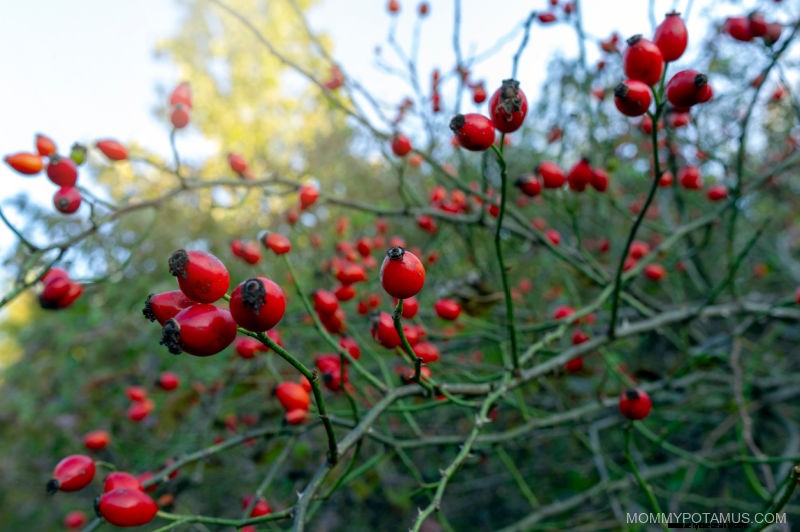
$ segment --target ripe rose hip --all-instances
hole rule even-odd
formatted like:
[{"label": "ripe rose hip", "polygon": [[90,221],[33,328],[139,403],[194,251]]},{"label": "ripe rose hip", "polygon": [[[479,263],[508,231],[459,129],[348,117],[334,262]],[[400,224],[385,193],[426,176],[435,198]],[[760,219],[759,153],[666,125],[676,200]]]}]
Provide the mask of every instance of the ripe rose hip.
[{"label": "ripe rose hip", "polygon": [[456,300],[445,298],[443,298],[436,301],[434,305],[434,310],[438,317],[445,320],[452,321],[457,319],[461,312],[461,306]]},{"label": "ripe rose hip", "polygon": [[277,255],[281,255],[287,253],[291,250],[291,243],[287,237],[279,233],[270,232],[263,237],[262,243]]},{"label": "ripe rose hip", "polygon": [[20,152],[4,156],[4,161],[13,169],[19,173],[25,175],[34,175],[39,173],[42,169],[44,165],[41,155],[25,152]]},{"label": "ripe rose hip", "polygon": [[111,438],[109,433],[101,429],[88,432],[83,439],[84,445],[88,450],[97,451],[104,449],[108,446]]},{"label": "ripe rose hip", "polygon": [[127,472],[121,471],[116,471],[109,473],[104,482],[103,492],[108,492],[118,488],[126,488],[143,491],[139,479],[135,476]]},{"label": "ripe rose hip", "polygon": [[191,87],[188,81],[183,81],[176,86],[171,93],[168,101],[169,105],[174,106],[178,104],[183,104],[187,109],[192,109],[192,98]]},{"label": "ripe rose hip", "polygon": [[359,360],[361,355],[361,351],[360,347],[356,341],[352,338],[348,337],[343,337],[338,341],[339,346],[346,350],[354,360]]},{"label": "ripe rose hip", "polygon": [[516,131],[522,124],[526,116],[528,107],[527,99],[523,91],[519,87],[519,81],[512,79],[506,79],[490,98],[488,105],[491,119],[495,128],[504,133],[508,133]]},{"label": "ripe rose hip", "polygon": [[37,151],[39,155],[44,157],[49,156],[57,152],[56,144],[51,138],[43,134],[36,134],[35,139],[35,143]]},{"label": "ripe rose hip", "polygon": [[652,42],[642,37],[642,35],[635,35],[627,40],[628,45],[623,54],[623,70],[626,76],[631,79],[640,81],[651,87],[655,85],[660,81],[664,68],[664,59],[660,49]]},{"label": "ripe rose hip", "polygon": [[550,161],[541,161],[534,170],[541,178],[545,188],[554,189],[562,188],[566,181],[566,177],[559,167],[554,163]]},{"label": "ripe rose hip", "polygon": [[728,194],[727,189],[723,184],[717,184],[710,187],[707,191],[707,198],[711,201],[721,201],[727,198]]},{"label": "ripe rose hip", "polygon": [[605,170],[597,168],[593,168],[591,172],[592,173],[591,178],[590,184],[596,191],[600,192],[604,192],[608,188],[609,178],[608,174]]},{"label": "ripe rose hip", "polygon": [[96,142],[95,145],[109,160],[116,161],[127,160],[127,149],[120,143],[114,140],[109,139],[105,139]]},{"label": "ripe rose hip", "polygon": [[440,352],[437,346],[431,342],[420,342],[413,345],[413,350],[416,356],[421,359],[426,364],[438,361],[440,357]]},{"label": "ripe rose hip", "polygon": [[417,256],[401,247],[393,247],[388,249],[380,269],[380,281],[383,288],[390,296],[400,299],[405,299],[417,295],[423,287],[426,275],[424,266]]},{"label": "ripe rose hip", "polygon": [[314,307],[318,314],[323,315],[328,315],[332,314],[339,309],[339,300],[332,292],[321,289],[313,292],[312,297]]},{"label": "ripe rose hip", "polygon": [[60,212],[64,214],[71,214],[77,211],[81,204],[82,200],[82,196],[79,190],[73,186],[65,186],[56,191],[53,197],[53,203],[55,208]]},{"label": "ripe rose hip", "polygon": [[730,17],[726,19],[723,29],[726,33],[735,39],[744,42],[748,42],[752,40],[753,36],[751,32],[750,23],[747,17],[739,16],[737,17]]},{"label": "ripe rose hip", "polygon": [[201,303],[212,303],[224,296],[230,286],[230,278],[227,268],[215,255],[202,251],[187,251],[180,248],[170,256],[168,261],[170,273],[177,278],[180,289],[188,298]]},{"label": "ripe rose hip", "polygon": [[666,269],[660,264],[653,263],[648,265],[644,267],[643,272],[646,277],[652,281],[658,282],[662,281],[666,275]]},{"label": "ripe rose hip", "polygon": [[390,349],[397,347],[401,344],[401,339],[395,328],[391,315],[385,312],[381,312],[373,316],[371,327],[371,334],[374,339],[384,347]]},{"label": "ripe rose hip", "polygon": [[615,87],[614,92],[614,103],[618,110],[624,115],[633,117],[642,115],[646,113],[651,103],[652,99],[650,88],[644,83],[637,80],[630,79],[622,82]]},{"label": "ripe rose hip", "polygon": [[301,186],[298,192],[298,196],[300,204],[300,211],[305,210],[314,204],[317,200],[319,196],[319,190],[314,186],[310,184],[305,185]]},{"label": "ripe rose hip", "polygon": [[150,321],[156,321],[163,326],[167,320],[172,318],[185,308],[196,302],[190,299],[180,290],[174,290],[157,294],[152,294],[148,295],[142,313]]},{"label": "ripe rose hip", "polygon": [[229,166],[232,171],[239,175],[241,177],[245,177],[248,172],[248,164],[245,158],[240,154],[231,152],[227,155]]},{"label": "ripe rose hip", "polygon": [[713,96],[713,92],[708,82],[707,76],[694,70],[684,70],[674,74],[667,84],[666,89],[666,95],[669,102],[675,107],[679,109],[687,109],[696,104],[706,102]]},{"label": "ripe rose hip", "polygon": [[152,521],[158,510],[157,505],[147,494],[140,490],[127,488],[117,488],[103,494],[96,503],[97,514],[113,525],[123,527],[141,526]]},{"label": "ripe rose hip", "polygon": [[158,387],[165,391],[171,391],[177,389],[180,385],[180,380],[177,374],[170,371],[166,371],[161,373],[157,381]]},{"label": "ripe rose hip", "polygon": [[391,147],[392,151],[395,155],[399,157],[403,157],[409,153],[412,149],[412,145],[410,139],[405,135],[401,133],[397,133],[392,137],[391,142]]},{"label": "ripe rose hip", "polygon": [[623,416],[631,420],[640,420],[646,418],[650,413],[652,406],[651,400],[647,393],[640,389],[632,389],[626,391],[621,394],[619,402],[619,409]]},{"label": "ripe rose hip", "polygon": [[577,162],[570,170],[567,175],[567,179],[570,189],[577,191],[583,191],[587,185],[591,184],[592,176],[592,169],[587,158],[584,157]]},{"label": "ripe rose hip", "polygon": [[71,187],[75,185],[77,180],[78,174],[77,167],[73,161],[69,158],[60,157],[56,155],[52,155],[49,159],[46,171],[48,178],[55,184],[61,187]]},{"label": "ripe rose hip", "polygon": [[276,387],[274,393],[278,400],[286,411],[290,411],[296,409],[307,410],[311,402],[309,392],[305,390],[301,384],[286,381],[280,384]]},{"label": "ripe rose hip", "polygon": [[488,149],[494,143],[495,137],[495,127],[490,119],[478,113],[469,113],[464,115],[460,114],[455,116],[450,123],[450,129],[455,134],[459,144],[464,148],[471,151],[482,151]]},{"label": "ripe rose hip", "polygon": [[170,115],[170,120],[172,124],[175,129],[181,129],[187,126],[190,120],[189,108],[182,104],[178,103],[172,107]]},{"label": "ripe rose hip", "polygon": [[679,184],[684,188],[690,190],[698,190],[702,188],[703,182],[699,168],[695,166],[685,166],[680,169],[678,176]]},{"label": "ripe rose hip", "polygon": [[657,28],[654,35],[653,42],[661,51],[664,61],[669,62],[675,61],[682,56],[687,47],[688,41],[688,32],[685,23],[678,12],[673,11],[666,14],[665,18]]},{"label": "ripe rose hip", "polygon": [[88,456],[84,455],[70,455],[61,460],[55,467],[51,478],[47,484],[47,493],[51,495],[58,491],[76,491],[81,489],[88,485],[93,479],[96,471],[94,460]]},{"label": "ripe rose hip", "polygon": [[247,280],[239,284],[232,293],[229,304],[232,317],[238,325],[253,332],[264,332],[276,326],[282,320],[286,307],[286,297],[281,287],[273,281],[265,277],[259,276]]},{"label": "ripe rose hip", "polygon": [[266,347],[258,340],[248,336],[240,337],[235,340],[234,346],[236,354],[243,359],[250,359],[254,358],[257,352],[265,351]]},{"label": "ripe rose hip", "polygon": [[172,354],[178,354],[184,352],[196,356],[210,356],[218,353],[233,343],[237,333],[236,323],[228,310],[205,303],[197,303],[182,310],[173,318],[169,319],[163,327],[161,344],[166,346]]},{"label": "ripe rose hip", "polygon": [[529,174],[518,177],[514,184],[518,187],[523,194],[530,197],[536,197],[541,193],[542,187],[542,183],[536,176]]},{"label": "ripe rose hip", "polygon": [[69,512],[64,519],[64,525],[67,529],[74,530],[82,528],[86,524],[88,520],[86,514],[82,511],[78,510],[74,510]]}]

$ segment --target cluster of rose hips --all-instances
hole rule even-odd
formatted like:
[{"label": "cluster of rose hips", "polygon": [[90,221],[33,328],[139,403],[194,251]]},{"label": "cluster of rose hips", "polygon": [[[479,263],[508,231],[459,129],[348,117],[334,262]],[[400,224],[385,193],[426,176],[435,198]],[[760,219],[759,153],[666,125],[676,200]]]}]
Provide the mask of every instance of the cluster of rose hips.
[{"label": "cluster of rose hips", "polygon": [[41,277],[42,289],[38,296],[38,300],[41,307],[45,309],[62,309],[70,306],[83,294],[83,286],[79,283],[71,279],[67,271],[60,268],[51,268]]},{"label": "cluster of rose hips", "polygon": [[285,410],[285,419],[288,424],[299,424],[305,421],[308,416],[308,412],[311,402],[311,394],[312,388],[307,378],[301,375],[299,382],[286,381],[279,384],[274,390],[274,395]]},{"label": "cluster of rose hips", "polygon": [[230,285],[230,278],[227,268],[215,255],[201,251],[188,251],[180,249],[173,253],[169,259],[170,273],[177,278],[180,289],[148,296],[145,306],[144,313],[147,318],[162,325],[162,342],[174,355],[183,352],[197,356],[210,356],[218,353],[234,342],[238,326],[253,332],[264,332],[274,327],[282,319],[286,305],[285,295],[280,286],[270,279],[262,276],[253,277],[239,284],[230,295],[229,309],[213,305],[225,295]]},{"label": "cluster of rose hips", "polygon": [[575,11],[576,7],[575,2],[564,2],[560,5],[558,0],[549,0],[549,5],[551,9],[549,11],[539,12],[536,15],[538,21],[542,24],[550,24],[556,22],[558,19],[555,9],[560,6],[563,13],[567,17]]},{"label": "cluster of rose hips", "polygon": [[456,137],[460,146],[471,151],[483,151],[491,147],[495,140],[495,129],[504,134],[516,131],[522,124],[526,116],[528,107],[527,98],[519,86],[519,82],[513,79],[506,79],[488,100],[489,117],[476,113],[460,114],[455,116],[450,123],[450,128]]},{"label": "cluster of rose hips", "polygon": [[[665,63],[673,62],[682,56],[688,44],[688,32],[685,25],[677,11],[666,14],[664,21],[657,27],[652,42],[641,35],[636,35],[627,40],[628,45],[622,54],[623,70],[628,79],[620,83],[614,90],[616,108],[624,115],[633,117],[647,114],[652,102],[651,88],[660,82],[665,69]],[[674,109],[680,112],[686,112],[694,105],[706,102],[713,96],[713,91],[705,75],[695,70],[682,70],[672,76],[666,86],[666,97]]]},{"label": "cluster of rose hips", "polygon": [[[116,471],[109,474],[104,481],[103,492],[95,501],[96,514],[115,526],[123,527],[141,526],[152,521],[158,510],[157,505],[144,489],[139,478],[127,472]],[[51,495],[59,491],[69,492],[81,490],[90,484],[95,477],[96,467],[94,460],[87,455],[70,455],[61,460],[54,468],[51,478],[47,484],[47,492]],[[72,525],[81,520],[76,512],[70,521]],[[85,523],[85,514],[82,519]]]},{"label": "cluster of rose hips", "polygon": [[782,32],[782,24],[778,22],[767,22],[762,14],[757,11],[745,16],[728,17],[723,24],[723,31],[736,40],[744,42],[749,42],[756,38],[760,37],[767,46],[772,46],[780,39]]},{"label": "cluster of rose hips", "polygon": [[536,197],[545,189],[561,189],[566,183],[574,192],[583,192],[588,185],[600,192],[606,191],[609,183],[609,175],[604,169],[592,167],[588,158],[582,158],[572,166],[566,175],[557,164],[551,161],[542,161],[535,168],[533,173],[520,176],[514,183],[522,193],[529,197]]}]

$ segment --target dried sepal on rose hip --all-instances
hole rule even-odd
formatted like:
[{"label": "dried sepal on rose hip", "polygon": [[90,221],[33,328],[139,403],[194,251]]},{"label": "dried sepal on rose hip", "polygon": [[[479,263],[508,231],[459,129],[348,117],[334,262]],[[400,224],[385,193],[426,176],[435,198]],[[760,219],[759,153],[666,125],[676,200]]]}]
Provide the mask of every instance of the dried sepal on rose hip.
[{"label": "dried sepal on rose hip", "polygon": [[205,303],[196,303],[182,310],[163,325],[161,344],[166,346],[172,354],[178,354],[184,352],[196,356],[210,356],[218,353],[233,343],[237,333],[237,326],[228,310]]},{"label": "dried sepal on rose hip", "polygon": [[400,299],[410,298],[418,294],[424,286],[426,273],[424,266],[418,257],[411,252],[406,250],[402,247],[397,246],[388,249],[380,269],[380,281],[383,288],[390,296]]},{"label": "dried sepal on rose hip", "polygon": [[526,116],[528,108],[527,98],[521,89],[519,81],[512,79],[506,79],[490,98],[488,103],[491,119],[495,128],[503,133],[510,133],[516,131],[522,124]]},{"label": "dried sepal on rose hip", "polygon": [[177,278],[180,289],[188,298],[201,303],[212,303],[223,297],[229,288],[230,282],[229,272],[223,262],[212,254],[202,251],[188,251],[181,249],[174,251],[168,260],[170,273]]},{"label": "dried sepal on rose hip", "polygon": [[284,292],[278,284],[262,275],[247,280],[241,283],[235,288],[230,297],[229,306],[233,318],[238,325],[253,332],[264,332],[276,326],[282,320],[286,307],[286,297]]}]

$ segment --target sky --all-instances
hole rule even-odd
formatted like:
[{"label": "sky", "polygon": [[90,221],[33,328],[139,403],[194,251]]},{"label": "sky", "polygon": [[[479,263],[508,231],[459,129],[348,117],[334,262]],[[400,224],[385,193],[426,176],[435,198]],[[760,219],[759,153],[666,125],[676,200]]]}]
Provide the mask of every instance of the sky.
[{"label": "sky", "polygon": [[[33,149],[34,134],[41,131],[55,139],[62,153],[75,141],[87,143],[105,136],[125,141],[134,140],[165,156],[169,154],[168,131],[164,118],[154,116],[152,111],[159,103],[156,85],[169,87],[179,81],[167,60],[158,60],[153,53],[156,42],[173,34],[180,21],[180,4],[175,0],[110,1],[106,0],[0,0],[0,61],[3,71],[0,94],[0,155]],[[417,1],[400,0],[401,12],[394,20],[388,15],[384,0],[324,0],[308,14],[313,29],[329,34],[334,44],[334,55],[347,72],[388,101],[399,101],[405,94],[402,84],[374,70],[374,47],[385,42],[391,24],[395,23],[398,41],[410,42]],[[546,9],[547,0],[503,0],[501,9],[482,0],[462,0],[462,50],[485,50],[522,23],[532,8]],[[646,0],[582,0],[586,33],[603,39],[616,29],[625,37],[638,33],[652,34]],[[535,28],[520,64],[519,78],[532,100],[546,72],[547,58],[557,53],[575,54],[574,36],[566,24]],[[444,69],[453,66],[451,36],[453,0],[430,0],[431,13],[424,23],[420,52],[421,70],[427,75],[435,65]],[[22,190],[46,204],[55,190],[43,175],[25,179],[0,162],[0,204]],[[475,66],[475,77],[487,80],[487,91],[510,75],[512,55],[519,43],[520,32],[490,59]],[[684,9],[688,0],[655,0],[657,19],[672,8]],[[0,253],[9,245],[11,236],[6,227],[0,227]],[[713,0],[696,0],[692,9],[696,13]],[[184,145],[185,150],[209,150],[207,144]],[[588,51],[596,57],[595,46]]]}]

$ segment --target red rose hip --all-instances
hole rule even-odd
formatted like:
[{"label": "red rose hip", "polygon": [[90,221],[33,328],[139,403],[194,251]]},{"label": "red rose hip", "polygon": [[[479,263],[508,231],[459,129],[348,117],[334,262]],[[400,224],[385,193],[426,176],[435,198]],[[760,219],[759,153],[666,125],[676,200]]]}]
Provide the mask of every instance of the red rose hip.
[{"label": "red rose hip", "polygon": [[230,278],[227,268],[217,257],[209,253],[201,251],[186,251],[180,248],[169,257],[169,265],[170,273],[177,278],[180,289],[188,298],[201,303],[212,303],[224,296],[230,286]]},{"label": "red rose hip", "polygon": [[383,288],[390,296],[400,299],[410,298],[418,294],[424,285],[426,273],[423,264],[417,256],[401,247],[393,247],[387,250],[386,255],[380,269],[380,281]]}]

